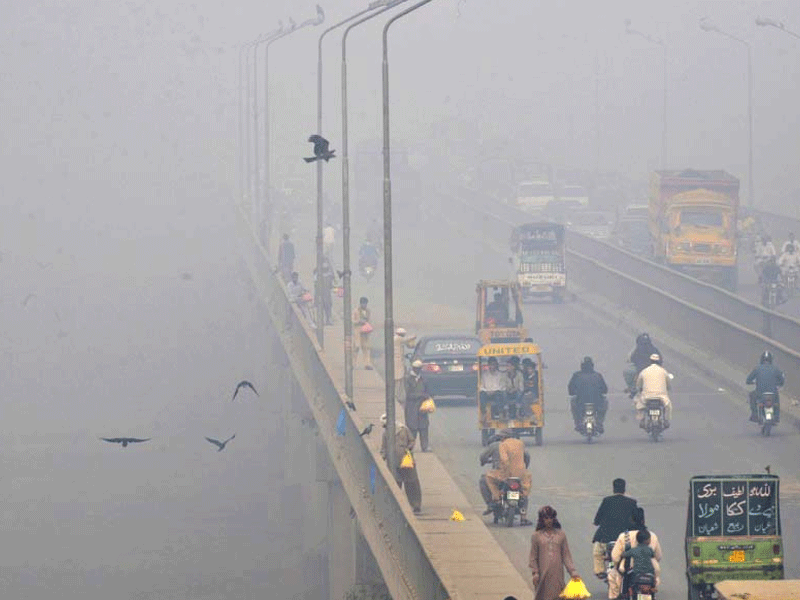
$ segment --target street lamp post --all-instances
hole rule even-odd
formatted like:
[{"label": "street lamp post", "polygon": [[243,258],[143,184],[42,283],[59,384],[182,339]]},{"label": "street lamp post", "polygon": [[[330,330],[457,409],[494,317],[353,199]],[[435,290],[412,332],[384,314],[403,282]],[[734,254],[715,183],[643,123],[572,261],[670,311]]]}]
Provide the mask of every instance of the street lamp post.
[{"label": "street lamp post", "polygon": [[700,20],[699,25],[702,30],[708,32],[716,32],[745,46],[747,50],[747,69],[748,91],[748,204],[750,208],[754,207],[753,156],[753,121],[752,108],[753,92],[752,69],[751,46],[747,41],[721,30],[720,28],[706,18]]},{"label": "street lamp post", "polygon": [[767,18],[757,17],[755,21],[756,25],[761,26],[769,26],[777,28],[794,37],[800,39],[800,35],[790,30],[785,27],[784,23],[776,21],[772,19]]},{"label": "street lamp post", "polygon": [[258,48],[262,43],[267,42],[283,33],[283,23],[280,21],[279,28],[275,31],[260,37],[252,44],[253,48],[253,116],[254,156],[255,177],[254,190],[254,202],[253,217],[257,228],[261,222],[261,207],[259,149],[258,139],[259,135],[258,116],[258,93],[257,70],[257,56]]},{"label": "street lamp post", "polygon": [[[397,13],[386,22],[383,29],[382,52],[382,95],[383,117],[383,165],[384,177],[383,196],[384,242],[385,317],[384,332],[385,386],[386,395],[387,439],[394,441],[395,435],[394,342],[392,253],[392,218],[390,160],[389,92],[388,43],[388,31],[392,24],[401,18],[431,2],[433,0],[422,0],[408,8]],[[389,468],[393,473],[397,466],[394,452],[387,452],[387,458],[391,457],[389,461]]]},{"label": "street lamp post", "polygon": [[661,46],[663,51],[663,90],[662,113],[662,132],[661,155],[661,168],[665,169],[667,161],[667,63],[667,47],[665,42],[661,39],[631,28],[631,20],[626,18],[625,22],[627,34],[640,36],[652,43]]},{"label": "street lamp post", "polygon": [[[380,2],[374,2],[368,7],[372,9],[382,6],[381,10],[362,18],[348,26],[343,33],[342,43],[341,88],[342,134],[342,232],[343,254],[342,276],[343,282],[343,332],[345,360],[345,389],[346,395],[351,401],[353,397],[352,310],[352,282],[350,247],[350,214],[349,191],[348,114],[347,89],[347,63],[346,46],[348,35],[353,28],[369,20],[406,1],[407,0],[392,0],[386,3]],[[389,425],[387,420],[387,431],[394,435],[394,424]],[[392,415],[395,407],[392,403]]]},{"label": "street lamp post", "polygon": [[324,12],[318,4],[316,8],[317,14],[315,18],[309,19],[297,25],[290,18],[290,28],[280,33],[266,42],[264,60],[264,85],[265,89],[264,108],[264,118],[265,124],[264,129],[265,167],[265,215],[257,226],[262,234],[262,242],[266,248],[269,243],[269,234],[270,226],[267,222],[271,216],[270,191],[270,178],[271,174],[270,163],[270,124],[269,101],[269,47],[276,41],[298,30],[308,26],[316,26],[324,22]]},{"label": "street lamp post", "polygon": [[[324,348],[322,297],[322,272],[323,250],[322,235],[323,205],[322,182],[323,166],[322,160],[317,160],[316,165],[317,189],[316,208],[317,218],[316,253],[317,282],[316,289],[317,317],[318,326],[317,331],[317,338],[320,346]],[[318,43],[317,86],[317,134],[322,135],[322,44],[323,40],[328,33],[372,10],[376,3],[372,3],[366,8],[329,27],[319,36]]]}]

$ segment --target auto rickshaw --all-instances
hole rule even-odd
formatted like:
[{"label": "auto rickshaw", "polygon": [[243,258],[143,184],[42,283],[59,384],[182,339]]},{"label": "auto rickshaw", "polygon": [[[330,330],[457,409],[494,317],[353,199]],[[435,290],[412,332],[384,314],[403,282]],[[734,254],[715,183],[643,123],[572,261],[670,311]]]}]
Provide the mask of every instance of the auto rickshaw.
[{"label": "auto rickshaw", "polygon": [[724,580],[782,580],[784,576],[784,561],[779,504],[779,477],[771,474],[747,474],[743,475],[708,475],[692,477],[690,481],[686,537],[685,542],[688,595],[690,600],[710,600],[715,597],[714,586]]},{"label": "auto rickshaw", "polygon": [[477,296],[476,309],[476,323],[475,332],[482,344],[520,342],[526,339],[527,331],[523,326],[523,319],[521,307],[521,292],[519,284],[515,281],[491,280],[480,280],[476,287]]},{"label": "auto rickshaw", "polygon": [[[533,436],[536,446],[542,445],[542,432],[544,424],[544,391],[542,370],[543,365],[540,347],[531,342],[497,343],[483,345],[478,352],[478,386],[477,390],[478,426],[481,432],[481,441],[483,446],[487,445],[491,437],[500,429],[510,429],[520,436]],[[489,362],[492,358],[497,359],[500,374],[504,378],[510,357],[519,357],[520,363],[527,358],[532,360],[536,369],[537,377],[536,385],[533,392],[526,392],[518,400],[509,400],[504,391],[494,395],[488,393],[482,393],[483,381],[489,370]]]}]

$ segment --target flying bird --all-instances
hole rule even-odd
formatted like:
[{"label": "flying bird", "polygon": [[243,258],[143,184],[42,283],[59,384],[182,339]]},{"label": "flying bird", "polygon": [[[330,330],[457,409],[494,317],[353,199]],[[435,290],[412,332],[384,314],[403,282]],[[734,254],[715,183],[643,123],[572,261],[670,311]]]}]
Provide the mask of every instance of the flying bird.
[{"label": "flying bird", "polygon": [[31,299],[36,297],[36,295],[32,293],[26,296],[22,303],[22,306],[27,306],[27,304]]},{"label": "flying bird", "polygon": [[766,470],[767,474],[771,474],[771,467],[772,466],[768,465],[765,468],[765,472]]},{"label": "flying bird", "polygon": [[309,163],[321,160],[329,161],[329,159],[335,157],[335,150],[329,150],[329,142],[320,135],[315,134],[308,137],[308,142],[312,142],[314,145],[314,157],[308,158],[304,158],[305,162]]},{"label": "flying bird", "polygon": [[254,387],[249,381],[244,380],[239,382],[236,387],[231,401],[235,400],[235,399],[240,389],[244,387],[249,388],[258,396],[260,396]]},{"label": "flying bird", "polygon": [[346,400],[346,406],[351,409],[351,410],[356,411],[356,407],[354,403],[353,402],[348,400],[347,402]]},{"label": "flying bird", "polygon": [[373,425],[374,424],[370,423],[363,429],[359,435],[362,437],[371,433],[373,429]]},{"label": "flying bird", "polygon": [[114,443],[120,443],[124,449],[130,443],[139,443],[148,441],[152,438],[144,438],[146,439],[127,437],[111,438],[107,438],[101,437],[100,439],[107,442]]},{"label": "flying bird", "polygon": [[234,439],[236,434],[234,434],[227,439],[221,442],[213,438],[205,437],[206,440],[211,443],[218,447],[218,452],[224,450],[227,443],[233,439]]}]

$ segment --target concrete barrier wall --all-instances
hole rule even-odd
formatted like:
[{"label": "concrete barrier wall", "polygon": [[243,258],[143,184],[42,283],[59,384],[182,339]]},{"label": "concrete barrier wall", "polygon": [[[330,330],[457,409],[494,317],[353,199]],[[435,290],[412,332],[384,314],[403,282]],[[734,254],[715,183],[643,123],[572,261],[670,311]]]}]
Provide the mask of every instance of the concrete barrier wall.
[{"label": "concrete barrier wall", "polygon": [[245,215],[239,210],[240,249],[281,340],[293,372],[308,402],[319,432],[329,451],[331,460],[356,514],[364,536],[383,574],[386,585],[394,600],[444,600],[451,597],[434,568],[413,525],[413,518],[405,501],[397,496],[398,489],[391,476],[383,460],[371,450],[360,436],[349,412],[345,410],[345,436],[338,435],[335,427],[344,404],[344,392],[337,388],[314,336],[295,306],[289,302],[284,289],[258,243]]}]

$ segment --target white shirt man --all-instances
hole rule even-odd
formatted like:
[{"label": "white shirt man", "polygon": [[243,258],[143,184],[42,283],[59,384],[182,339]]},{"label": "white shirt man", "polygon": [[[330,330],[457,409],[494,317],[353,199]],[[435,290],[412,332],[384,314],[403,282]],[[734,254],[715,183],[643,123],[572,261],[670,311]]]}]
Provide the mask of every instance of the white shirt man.
[{"label": "white shirt man", "polygon": [[784,252],[779,259],[778,264],[784,276],[790,269],[794,269],[796,271],[800,270],[800,254],[796,251],[795,251],[793,246],[789,246],[790,249]]},{"label": "white shirt man", "polygon": [[335,242],[335,229],[331,224],[327,224],[323,229],[323,240],[324,254],[330,256],[334,246]]},{"label": "white shirt man", "polygon": [[666,421],[670,423],[672,415],[672,405],[668,394],[670,387],[671,374],[659,364],[654,363],[641,371],[637,378],[636,387],[639,392],[636,398],[635,404],[637,411],[637,418],[642,426],[644,421],[645,400],[657,398],[662,400],[664,404]]}]

